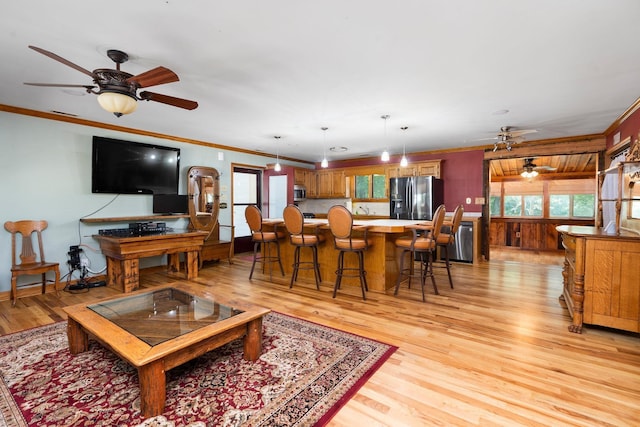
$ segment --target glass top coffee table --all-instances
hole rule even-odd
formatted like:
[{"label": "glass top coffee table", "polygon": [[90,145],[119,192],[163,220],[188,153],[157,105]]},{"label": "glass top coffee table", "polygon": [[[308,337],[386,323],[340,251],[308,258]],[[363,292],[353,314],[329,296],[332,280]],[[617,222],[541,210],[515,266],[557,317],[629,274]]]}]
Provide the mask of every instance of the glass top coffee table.
[{"label": "glass top coffee table", "polygon": [[160,415],[163,411],[166,398],[166,371],[171,369],[236,339],[244,338],[244,359],[254,361],[260,356],[262,349],[262,318],[271,310],[246,303],[240,307],[230,304],[217,298],[206,287],[184,283],[151,288],[92,304],[80,304],[63,308],[68,316],[68,340],[71,353],[76,354],[87,351],[89,334],[121,358],[137,368],[139,377],[141,413],[145,417]]}]

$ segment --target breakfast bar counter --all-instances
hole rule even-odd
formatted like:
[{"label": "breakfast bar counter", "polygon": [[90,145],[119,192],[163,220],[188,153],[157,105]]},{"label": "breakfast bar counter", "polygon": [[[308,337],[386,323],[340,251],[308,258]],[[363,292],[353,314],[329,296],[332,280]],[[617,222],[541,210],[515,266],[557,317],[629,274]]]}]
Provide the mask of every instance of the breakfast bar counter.
[{"label": "breakfast bar counter", "polygon": [[[367,236],[370,241],[371,245],[364,255],[366,275],[369,291],[385,293],[387,289],[394,287],[398,276],[398,266],[396,254],[395,240],[402,235],[411,235],[411,231],[406,226],[423,222],[423,221],[379,219],[373,220],[355,220],[353,225],[368,226]],[[334,283],[338,257],[338,252],[334,247],[333,238],[326,219],[305,219],[305,233],[313,233],[315,228],[325,236],[325,242],[318,247],[318,256],[322,278],[325,283]],[[290,244],[288,234],[280,243],[282,263],[287,277],[292,274],[295,247]],[[345,254],[345,267],[357,268],[357,257]],[[352,286],[360,288],[358,278],[345,278],[343,278],[342,286]],[[313,280],[313,270],[300,270],[299,276]],[[302,249],[301,254],[301,261],[311,261],[311,251]],[[275,219],[269,219],[265,224],[269,223],[271,227],[279,223],[279,229],[285,229],[284,223]]]}]

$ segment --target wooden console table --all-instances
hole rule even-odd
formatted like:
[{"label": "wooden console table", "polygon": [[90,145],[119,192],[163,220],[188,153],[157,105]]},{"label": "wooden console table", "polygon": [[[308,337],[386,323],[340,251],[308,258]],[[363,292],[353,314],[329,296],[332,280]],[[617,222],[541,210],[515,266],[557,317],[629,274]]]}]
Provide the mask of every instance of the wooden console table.
[{"label": "wooden console table", "polygon": [[185,274],[187,279],[195,279],[198,275],[198,256],[208,232],[168,232],[163,234],[129,237],[121,237],[98,235],[92,235],[98,242],[107,262],[107,285],[118,289],[125,293],[138,289],[139,283],[139,259],[142,258],[167,254],[169,256],[168,265],[169,270],[178,271],[178,253],[185,253]]}]

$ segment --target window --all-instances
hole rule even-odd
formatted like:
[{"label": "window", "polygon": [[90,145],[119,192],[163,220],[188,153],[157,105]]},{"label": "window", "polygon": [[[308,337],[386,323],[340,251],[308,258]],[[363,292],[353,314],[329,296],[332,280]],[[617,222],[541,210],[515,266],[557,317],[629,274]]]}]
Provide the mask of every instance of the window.
[{"label": "window", "polygon": [[542,204],[542,196],[534,195],[509,195],[504,197],[504,203],[505,207],[504,216],[515,216],[536,217],[540,217],[543,215]]},{"label": "window", "polygon": [[520,217],[592,219],[595,215],[595,185],[593,179],[578,179],[578,180],[530,181],[512,181],[492,182],[490,189],[490,215],[496,217],[502,216],[507,217]]},{"label": "window", "polygon": [[382,174],[373,174],[369,175],[355,175],[354,180],[354,188],[355,200],[363,200],[382,199],[386,200],[386,175]]},{"label": "window", "polygon": [[550,196],[549,217],[576,218],[593,218],[595,211],[595,196],[592,194],[579,194],[567,195],[554,194]]},{"label": "window", "polygon": [[504,196],[504,216],[522,216],[522,196]]},{"label": "window", "polygon": [[492,195],[491,197],[490,195],[490,202],[489,207],[491,216],[501,216],[501,197]]},{"label": "window", "polygon": [[542,195],[529,195],[523,196],[524,202],[524,216],[540,217],[543,216],[542,204],[543,200]]}]

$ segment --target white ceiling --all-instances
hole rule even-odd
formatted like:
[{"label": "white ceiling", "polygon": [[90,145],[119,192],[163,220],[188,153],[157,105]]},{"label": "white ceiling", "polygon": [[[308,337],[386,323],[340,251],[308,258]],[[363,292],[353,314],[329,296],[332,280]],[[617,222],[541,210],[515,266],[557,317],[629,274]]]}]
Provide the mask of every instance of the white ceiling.
[{"label": "white ceiling", "polygon": [[[501,126],[539,130],[526,136],[528,140],[601,133],[640,96],[640,0],[400,0],[393,2],[374,0],[248,0],[226,1],[196,0],[63,0],[4,1],[0,18],[0,103],[42,111],[60,111],[86,119],[210,142],[312,161],[321,161],[325,144],[329,160],[378,155],[387,144],[396,155],[405,143],[407,152],[489,144]],[[135,75],[160,65],[177,72],[181,81],[150,88],[154,92],[199,101],[199,107],[193,112],[153,102],[143,102],[133,114],[117,118],[101,109],[94,96],[77,89],[27,87],[23,82],[91,84],[91,78],[26,47],[39,46],[87,69],[115,68],[105,50],[119,48],[131,56],[121,69]],[[330,146],[345,146],[349,150],[338,155],[327,151]]]}]

